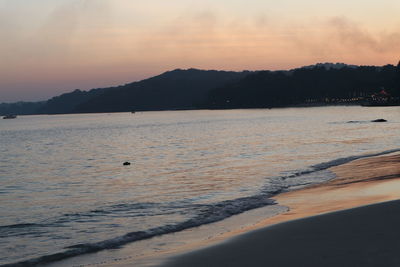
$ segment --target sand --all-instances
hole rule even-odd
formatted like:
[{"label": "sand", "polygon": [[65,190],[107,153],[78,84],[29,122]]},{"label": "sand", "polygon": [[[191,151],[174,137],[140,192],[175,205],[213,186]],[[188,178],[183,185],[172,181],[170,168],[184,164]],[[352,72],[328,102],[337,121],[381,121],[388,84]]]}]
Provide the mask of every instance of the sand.
[{"label": "sand", "polygon": [[400,266],[400,201],[382,203],[333,213],[296,220],[272,226],[246,234],[219,245],[190,253],[180,257],[166,266],[189,266],[193,267],[200,266],[275,266],[319,266]]},{"label": "sand", "polygon": [[305,189],[281,194],[275,197],[278,203],[289,207],[290,211],[262,221],[250,228],[244,229],[229,235],[238,235],[221,243],[204,248],[169,259],[163,266],[205,266],[209,267],[214,266],[400,266],[400,201],[389,201],[400,199],[400,153],[358,160],[330,169],[337,174],[338,178],[332,181]]}]

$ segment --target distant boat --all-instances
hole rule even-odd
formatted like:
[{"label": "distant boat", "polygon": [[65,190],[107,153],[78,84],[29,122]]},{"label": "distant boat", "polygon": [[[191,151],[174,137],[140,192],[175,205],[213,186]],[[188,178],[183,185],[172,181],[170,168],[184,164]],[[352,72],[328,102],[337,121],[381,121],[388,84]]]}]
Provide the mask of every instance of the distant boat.
[{"label": "distant boat", "polygon": [[18,117],[15,115],[10,114],[5,116],[4,115],[3,119],[14,119]]}]

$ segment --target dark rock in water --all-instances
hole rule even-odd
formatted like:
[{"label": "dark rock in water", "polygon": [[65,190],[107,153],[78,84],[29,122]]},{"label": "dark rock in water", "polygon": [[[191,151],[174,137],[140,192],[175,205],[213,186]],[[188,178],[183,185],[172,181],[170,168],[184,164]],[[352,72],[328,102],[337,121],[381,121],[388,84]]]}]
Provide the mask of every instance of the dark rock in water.
[{"label": "dark rock in water", "polygon": [[123,165],[126,166],[131,165],[131,163],[129,162],[124,162]]},{"label": "dark rock in water", "polygon": [[372,122],[387,122],[387,120],[383,119],[377,119],[375,120],[370,121]]}]

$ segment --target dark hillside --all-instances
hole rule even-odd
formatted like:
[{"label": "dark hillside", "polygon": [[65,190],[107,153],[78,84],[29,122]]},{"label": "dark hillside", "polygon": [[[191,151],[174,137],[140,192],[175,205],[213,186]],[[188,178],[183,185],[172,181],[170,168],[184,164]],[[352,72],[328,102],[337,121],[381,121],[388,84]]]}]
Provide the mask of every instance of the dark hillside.
[{"label": "dark hillside", "polygon": [[37,110],[37,113],[42,114],[60,114],[73,113],[76,108],[79,104],[83,103],[96,96],[104,93],[106,91],[111,89],[107,88],[105,89],[93,89],[89,91],[82,91],[77,89],[72,92],[63,94],[52,98],[47,101],[44,105]]},{"label": "dark hillside", "polygon": [[157,110],[180,109],[194,109],[199,103],[204,102],[210,90],[228,83],[236,82],[249,73],[247,72],[206,71],[194,69],[184,70],[177,69],[142,81],[129,84],[115,88],[106,92],[78,105],[73,112],[116,112],[136,110]]},{"label": "dark hillside", "polygon": [[399,81],[396,82],[396,77],[400,70],[392,65],[387,65],[382,67],[368,66],[363,66],[357,67],[351,66],[344,66],[340,68],[328,68],[316,65],[315,67],[300,68],[289,71],[263,71],[251,74],[247,76],[239,82],[218,88],[211,91],[208,98],[203,104],[203,108],[254,108],[277,107],[303,104],[308,103],[336,103],[342,101],[349,101],[356,98],[359,99],[367,97],[383,89],[385,89],[391,96],[399,97]]}]

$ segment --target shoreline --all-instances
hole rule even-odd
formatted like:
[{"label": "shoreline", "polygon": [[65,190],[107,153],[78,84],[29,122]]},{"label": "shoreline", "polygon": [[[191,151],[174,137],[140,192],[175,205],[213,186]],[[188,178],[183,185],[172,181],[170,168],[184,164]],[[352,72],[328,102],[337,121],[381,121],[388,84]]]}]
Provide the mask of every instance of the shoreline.
[{"label": "shoreline", "polygon": [[[266,218],[262,208],[236,215],[222,221],[167,235],[129,244],[119,249],[101,251],[97,253],[83,255],[48,264],[47,266],[162,266],[176,266],[167,264],[174,260],[198,251],[223,244],[237,238],[265,228],[298,219],[366,205],[400,198],[400,179],[395,179],[400,177],[400,152],[393,153],[357,159],[328,169],[338,175],[335,179],[319,184],[276,195],[272,199],[276,200],[277,205],[269,206],[263,208],[273,207],[290,208],[286,213],[283,209],[279,214]],[[174,244],[171,248],[162,246],[149,249],[148,245],[155,241],[161,244]],[[199,239],[199,232],[204,235]],[[252,212],[259,213],[256,217]]]},{"label": "shoreline", "polygon": [[290,209],[289,212],[283,213],[264,221],[265,226],[285,221],[328,213],[367,205],[382,202],[400,199],[400,178],[400,159],[400,153],[396,152],[388,155],[384,155],[358,159],[345,164],[328,168],[336,174],[337,178],[327,182],[315,185],[302,189],[279,194],[273,198],[280,205],[286,206]]},{"label": "shoreline", "polygon": [[[218,242],[213,242],[208,246],[183,254],[171,257],[160,266],[172,267],[195,266],[221,266],[229,261],[229,266],[257,266],[265,262],[271,263],[273,255],[285,256],[279,252],[278,242],[281,246],[280,249],[284,250],[284,244],[279,240],[291,238],[281,231],[278,236],[274,231],[282,228],[293,233],[293,227],[298,228],[302,231],[309,228],[311,222],[315,230],[328,224],[329,228],[336,226],[331,223],[321,223],[328,218],[335,220],[347,220],[354,217],[354,214],[362,213],[364,217],[362,223],[366,227],[363,232],[354,231],[360,236],[364,235],[372,240],[371,231],[375,234],[385,236],[387,240],[388,246],[393,247],[393,240],[386,236],[390,235],[382,219],[376,223],[376,218],[382,218],[386,215],[378,210],[381,205],[385,209],[400,209],[400,191],[400,153],[396,152],[392,154],[359,159],[342,165],[330,168],[330,170],[337,174],[337,178],[327,182],[302,189],[280,194],[274,197],[278,204],[290,207],[288,211],[262,221],[251,227],[232,232],[220,237]],[[302,262],[283,262],[277,261],[271,266],[291,266],[306,263],[306,266],[330,266],[346,266],[343,258],[335,256],[326,261],[316,261],[315,257],[308,258],[315,262],[308,262],[306,257]],[[317,239],[323,248],[326,244],[327,236],[332,238],[341,232],[349,230],[349,225],[345,225],[339,230],[330,229],[328,234],[324,233],[319,236],[308,232],[308,236],[302,236],[301,242],[296,243],[300,248],[303,244],[308,245],[311,239]],[[362,237],[357,242],[358,248],[353,249],[355,253],[373,249],[374,246],[365,248]],[[383,261],[378,255],[375,259],[370,255],[371,260],[375,265],[368,265],[364,261],[362,266],[376,266],[375,260]],[[394,215],[385,219],[389,221],[400,221],[400,216]],[[350,266],[357,266],[357,259],[349,256]],[[399,260],[393,253],[388,256],[388,260]],[[379,232],[374,228],[374,224],[380,227],[384,231]],[[256,249],[267,246],[272,251]],[[351,248],[345,246],[341,252],[345,252]],[[325,250],[323,258],[330,257]],[[244,249],[249,255],[240,254]],[[259,235],[264,237],[260,240],[256,239]],[[248,257],[257,257],[256,261]],[[268,242],[273,237],[274,242]],[[348,240],[342,240],[344,244]],[[314,249],[318,248],[314,243]],[[381,249],[389,249],[385,247]]]}]

